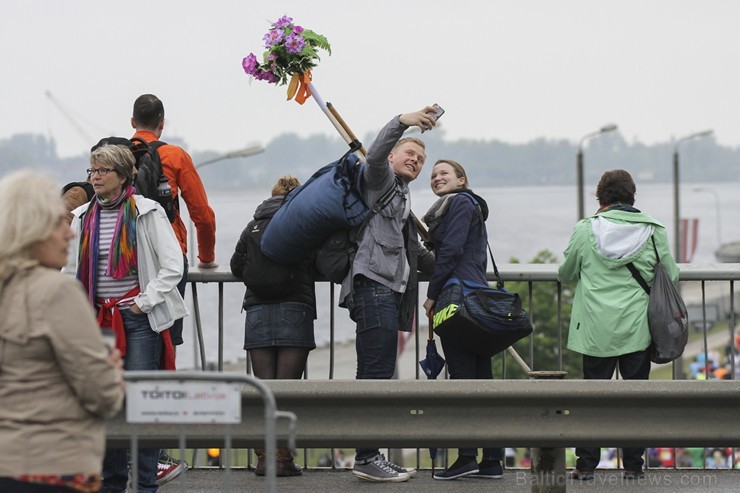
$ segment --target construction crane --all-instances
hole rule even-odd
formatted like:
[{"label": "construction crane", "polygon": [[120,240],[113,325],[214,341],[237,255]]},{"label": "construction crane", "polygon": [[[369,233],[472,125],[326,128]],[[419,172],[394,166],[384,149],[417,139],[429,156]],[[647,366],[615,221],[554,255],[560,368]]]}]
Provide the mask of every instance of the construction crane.
[{"label": "construction crane", "polygon": [[[98,140],[90,136],[80,124],[76,118],[72,116],[71,112],[54,97],[51,91],[47,90],[45,94],[48,99],[59,111],[67,120],[84,140],[86,146],[92,145]],[[98,129],[96,129],[101,136],[107,133]],[[94,125],[88,122],[89,127]]]}]

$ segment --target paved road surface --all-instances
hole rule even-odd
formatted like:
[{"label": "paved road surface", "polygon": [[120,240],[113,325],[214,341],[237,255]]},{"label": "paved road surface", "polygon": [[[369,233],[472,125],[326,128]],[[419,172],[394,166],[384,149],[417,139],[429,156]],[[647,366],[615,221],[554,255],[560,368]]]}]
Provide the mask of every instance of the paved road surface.
[{"label": "paved road surface", "polygon": [[[281,493],[347,493],[351,492],[370,493],[453,493],[457,492],[466,493],[530,493],[532,487],[528,471],[517,470],[506,472],[501,480],[467,479],[462,478],[454,481],[440,481],[431,479],[429,471],[419,471],[418,476],[405,483],[373,483],[356,479],[349,471],[306,471],[302,477],[286,478],[277,478],[277,491]],[[652,470],[644,479],[637,481],[624,481],[619,471],[598,472],[593,481],[583,482],[567,480],[566,485],[567,492],[610,493],[628,492],[633,493],[679,493],[728,493],[740,490],[740,471],[724,470],[688,470],[667,472]],[[228,491],[244,493],[266,491],[266,481],[245,470],[232,470],[231,475],[231,490],[224,488],[225,472],[216,470],[190,470],[178,479],[160,489],[161,493],[176,493],[180,491],[191,493],[219,493]]]}]

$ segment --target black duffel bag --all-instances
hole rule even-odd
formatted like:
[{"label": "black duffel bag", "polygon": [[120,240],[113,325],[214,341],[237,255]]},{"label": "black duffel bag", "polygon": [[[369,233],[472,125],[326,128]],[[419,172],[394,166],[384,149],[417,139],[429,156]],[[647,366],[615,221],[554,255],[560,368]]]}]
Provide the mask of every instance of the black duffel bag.
[{"label": "black duffel bag", "polygon": [[502,288],[495,289],[485,285],[479,285],[455,278],[450,278],[444,287],[436,301],[433,322],[433,331],[447,342],[471,353],[489,357],[505,350],[516,342],[532,333],[533,328],[522,306],[521,299],[518,294],[510,292]]}]

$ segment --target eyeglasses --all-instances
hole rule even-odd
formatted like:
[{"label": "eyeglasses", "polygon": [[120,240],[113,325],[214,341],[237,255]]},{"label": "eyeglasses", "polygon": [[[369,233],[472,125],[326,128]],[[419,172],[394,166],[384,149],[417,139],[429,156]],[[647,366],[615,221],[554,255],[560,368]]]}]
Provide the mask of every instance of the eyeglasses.
[{"label": "eyeglasses", "polygon": [[116,171],[112,168],[100,168],[96,169],[92,168],[90,168],[86,170],[89,177],[97,173],[101,176],[101,177],[112,171]]}]

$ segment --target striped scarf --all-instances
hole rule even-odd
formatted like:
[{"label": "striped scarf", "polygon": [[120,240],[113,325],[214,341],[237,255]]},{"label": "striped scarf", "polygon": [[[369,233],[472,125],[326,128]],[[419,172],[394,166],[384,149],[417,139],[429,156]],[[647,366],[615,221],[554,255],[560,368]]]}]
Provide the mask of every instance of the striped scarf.
[{"label": "striped scarf", "polygon": [[115,199],[104,202],[97,196],[91,201],[85,216],[82,228],[80,245],[78,278],[86,289],[90,301],[94,304],[97,277],[99,241],[99,225],[101,208],[109,210],[118,208],[118,216],[108,256],[109,261],[106,274],[117,280],[137,273],[136,234],[136,223],[137,211],[135,199],[133,198],[134,188],[130,185]]}]

